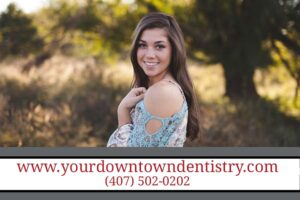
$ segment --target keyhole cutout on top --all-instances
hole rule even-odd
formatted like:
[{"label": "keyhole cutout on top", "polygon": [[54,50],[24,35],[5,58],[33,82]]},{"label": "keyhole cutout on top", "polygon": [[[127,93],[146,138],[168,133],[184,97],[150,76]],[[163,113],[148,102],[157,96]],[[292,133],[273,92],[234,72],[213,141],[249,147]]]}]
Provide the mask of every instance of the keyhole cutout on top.
[{"label": "keyhole cutout on top", "polygon": [[155,132],[159,131],[162,126],[163,125],[161,121],[157,119],[152,119],[148,121],[145,128],[146,128],[147,133],[152,134],[157,133]]}]

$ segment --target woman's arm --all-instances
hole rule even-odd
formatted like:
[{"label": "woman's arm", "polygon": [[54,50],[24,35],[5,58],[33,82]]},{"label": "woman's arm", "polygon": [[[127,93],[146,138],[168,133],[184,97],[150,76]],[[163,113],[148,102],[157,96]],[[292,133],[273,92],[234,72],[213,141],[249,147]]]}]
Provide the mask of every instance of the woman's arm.
[{"label": "woman's arm", "polygon": [[130,111],[138,102],[144,98],[144,93],[145,95],[146,90],[144,87],[140,87],[138,88],[134,88],[125,96],[121,102],[118,107],[118,127],[120,127],[126,124],[132,123],[131,122]]},{"label": "woman's arm", "polygon": [[130,134],[130,133],[133,129],[133,125],[131,121],[131,119],[130,112],[137,102],[144,98],[144,94],[146,91],[146,89],[141,87],[139,88],[133,88],[123,99],[120,104],[119,104],[117,113],[118,115],[118,129],[116,129],[110,137],[107,144],[107,147],[126,147],[127,145],[127,140]]},{"label": "woman's arm", "polygon": [[[150,113],[151,113],[151,115],[163,118],[170,117],[174,114],[178,112],[182,106],[184,99],[183,99],[181,94],[177,87],[173,84],[168,83],[170,82],[161,81],[150,87],[145,95],[144,101],[146,110]],[[150,120],[146,125],[146,129],[148,133],[153,133],[157,131],[161,126],[162,124],[156,120]]]}]

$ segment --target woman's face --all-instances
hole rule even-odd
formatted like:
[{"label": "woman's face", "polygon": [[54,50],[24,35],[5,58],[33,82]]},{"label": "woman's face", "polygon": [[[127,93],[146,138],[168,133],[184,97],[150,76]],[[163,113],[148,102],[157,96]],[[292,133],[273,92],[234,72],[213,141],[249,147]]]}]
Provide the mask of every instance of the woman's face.
[{"label": "woman's face", "polygon": [[138,42],[137,57],[138,63],[148,77],[150,81],[150,85],[155,83],[163,78],[168,72],[168,67],[170,63],[172,50],[171,45],[167,37],[167,33],[164,29],[160,28],[155,28],[149,29],[144,30]]}]

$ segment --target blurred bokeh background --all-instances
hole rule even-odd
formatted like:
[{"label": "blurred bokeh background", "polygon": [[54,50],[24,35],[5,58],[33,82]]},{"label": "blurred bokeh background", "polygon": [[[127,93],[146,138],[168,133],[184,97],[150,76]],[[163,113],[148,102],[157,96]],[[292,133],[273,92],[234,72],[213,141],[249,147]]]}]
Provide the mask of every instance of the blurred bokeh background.
[{"label": "blurred bokeh background", "polygon": [[204,129],[195,141],[187,141],[186,146],[300,146],[300,56],[300,0],[294,0],[180,0],[176,1],[168,0],[45,0],[17,1],[1,0],[0,27],[0,146],[19,146],[58,147],[62,146],[85,147],[100,147],[105,146],[107,139],[117,126],[116,110],[119,102],[128,91],[132,82],[133,74],[129,58],[129,53],[132,33],[138,21],[144,14],[155,11],[161,11],[175,16],[183,30],[188,52],[188,66],[198,95],[202,116],[201,124]]}]

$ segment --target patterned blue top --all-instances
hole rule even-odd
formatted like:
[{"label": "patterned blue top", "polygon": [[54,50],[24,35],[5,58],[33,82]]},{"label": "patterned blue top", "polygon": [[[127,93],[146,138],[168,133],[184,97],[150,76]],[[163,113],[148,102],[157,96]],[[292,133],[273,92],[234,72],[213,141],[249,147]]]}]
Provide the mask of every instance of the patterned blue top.
[{"label": "patterned blue top", "polygon": [[[163,118],[156,116],[152,115],[145,107],[144,100],[142,100],[136,104],[135,108],[131,112],[132,124],[126,124],[117,129],[110,137],[107,146],[110,147],[118,146],[119,147],[182,147],[186,139],[186,132],[188,113],[188,107],[185,99],[179,111],[170,117]],[[146,129],[146,125],[149,121],[154,119],[160,121],[162,125],[159,130],[154,133],[148,133]],[[180,86],[172,81],[168,80],[169,82],[173,83],[178,86],[183,96],[184,97],[183,93]]]}]

